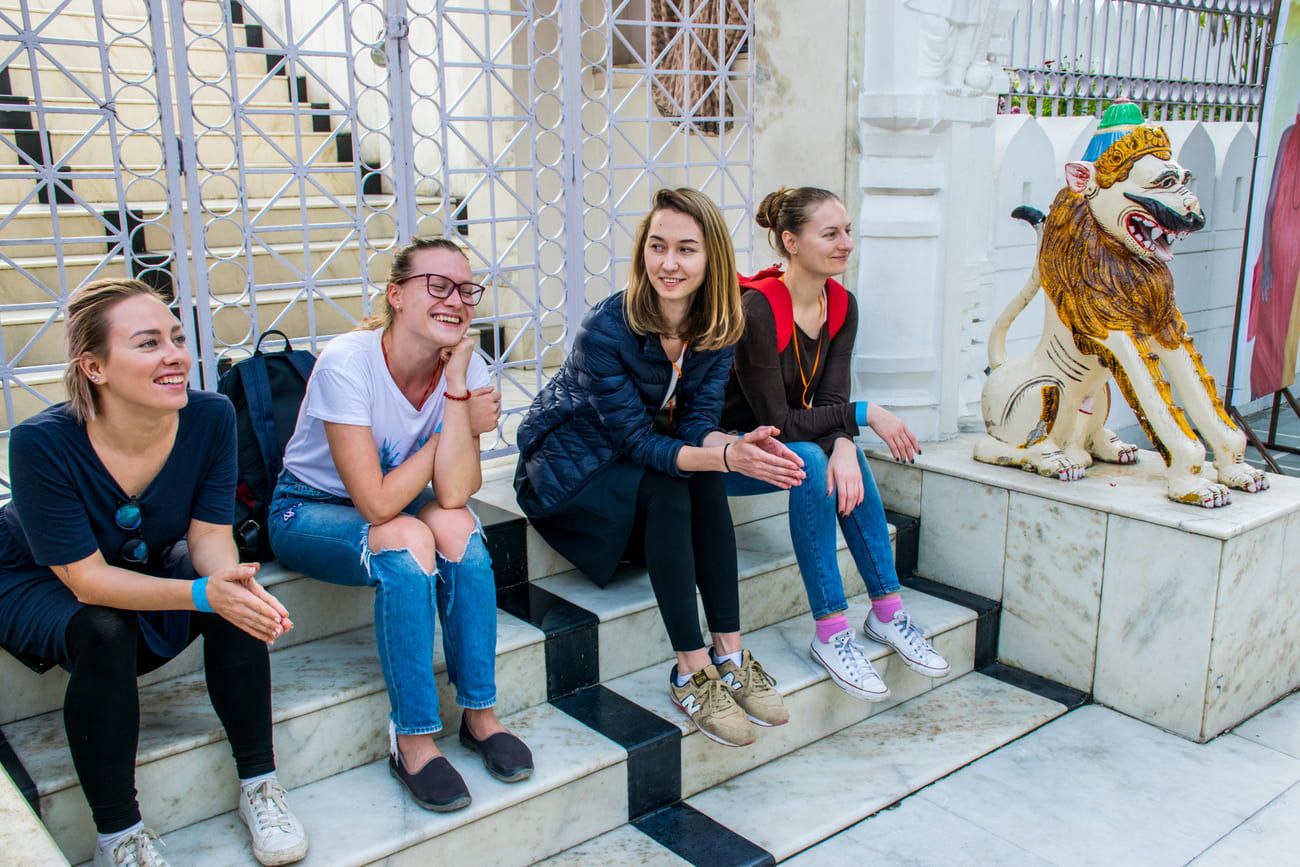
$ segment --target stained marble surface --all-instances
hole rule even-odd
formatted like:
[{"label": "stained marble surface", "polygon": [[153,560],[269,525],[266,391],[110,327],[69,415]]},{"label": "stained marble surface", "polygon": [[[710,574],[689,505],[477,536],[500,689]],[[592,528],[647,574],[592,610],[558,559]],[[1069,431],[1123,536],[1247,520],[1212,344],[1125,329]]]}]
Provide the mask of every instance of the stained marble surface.
[{"label": "stained marble surface", "polygon": [[921,518],[917,572],[926,577],[992,599],[1002,599],[1008,506],[1008,494],[1005,489],[934,472],[926,472],[922,480]]},{"label": "stained marble surface", "polygon": [[1108,525],[1094,689],[1095,700],[1188,738],[1199,739],[1201,734],[1221,547],[1219,540],[1113,514]]},{"label": "stained marble surface", "polygon": [[1009,500],[1005,565],[998,656],[1002,661],[1086,692],[1092,691],[1106,536],[1106,514],[1012,491]]},{"label": "stained marble surface", "polygon": [[[1271,490],[1257,494],[1234,491],[1229,507],[1211,510],[1175,503],[1166,498],[1162,460],[1154,452],[1142,451],[1137,465],[1127,466],[1093,464],[1084,480],[1063,482],[1015,469],[980,463],[971,457],[978,434],[964,434],[945,442],[927,443],[915,466],[925,471],[926,476],[940,474],[1095,509],[1223,540],[1300,510],[1300,479],[1285,476],[1269,475]],[[872,448],[872,457],[888,459],[882,448]],[[926,506],[923,487],[922,510]]]},{"label": "stained marble surface", "polygon": [[66,865],[67,862],[42,824],[7,774],[0,772],[0,854],[0,860],[16,865]]},{"label": "stained marble surface", "polygon": [[1243,864],[1284,865],[1300,862],[1300,782],[1220,839],[1211,847],[1191,862],[1194,867],[1238,867]]},{"label": "stained marble surface", "polygon": [[[403,849],[413,861],[427,863],[475,863],[521,863],[524,853],[554,851],[569,847],[598,832],[591,827],[614,828],[626,818],[625,751],[567,715],[545,704],[509,716],[504,722],[531,746],[537,767],[531,779],[517,784],[502,784],[487,775],[479,759],[450,738],[442,743],[443,751],[465,779],[474,800],[467,809],[443,815],[419,809],[389,773],[385,759],[291,791],[290,804],[308,829],[312,847],[303,865],[354,864],[393,858],[385,863],[404,863]],[[249,863],[246,834],[236,815],[228,814],[166,835],[168,859],[195,867]],[[532,813],[513,809],[536,800]],[[434,840],[433,848],[411,849]]]},{"label": "stained marble surface", "polygon": [[922,470],[914,465],[898,463],[888,452],[873,452],[867,459],[883,503],[886,509],[918,518],[921,514],[921,494]]},{"label": "stained marble surface", "polygon": [[689,863],[631,825],[625,825],[538,863],[540,867],[606,867],[613,864],[626,865],[630,867],[684,867]]},{"label": "stained marble surface", "polygon": [[909,793],[1053,718],[1063,711],[1063,706],[973,672],[894,709],[888,710],[688,799],[688,803],[773,853],[779,859],[788,857],[890,804]]},{"label": "stained marble surface", "polygon": [[[1232,735],[1200,746],[1101,707],[1085,705],[914,796],[961,817],[1008,842],[1055,863],[1071,865],[1183,865],[1300,781],[1300,762]],[[1234,863],[1271,863],[1244,857]],[[990,797],[996,797],[996,809],[990,809]]]},{"label": "stained marble surface", "polygon": [[1294,693],[1259,713],[1233,730],[1233,734],[1300,760],[1300,693]]}]

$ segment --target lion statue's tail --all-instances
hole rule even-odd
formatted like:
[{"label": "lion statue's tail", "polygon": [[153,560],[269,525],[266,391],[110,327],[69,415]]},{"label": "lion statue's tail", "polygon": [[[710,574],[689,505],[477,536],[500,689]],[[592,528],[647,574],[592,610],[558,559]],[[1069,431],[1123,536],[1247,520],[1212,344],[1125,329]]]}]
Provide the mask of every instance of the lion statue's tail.
[{"label": "lion statue's tail", "polygon": [[[1009,302],[993,325],[988,338],[988,349],[989,367],[986,374],[1004,363],[1006,359],[1006,335],[1012,323],[1031,301],[1040,287],[1040,277],[1036,255],[1034,264],[1026,283],[1018,294]],[[1021,205],[1013,210],[1011,214],[1013,218],[1022,220],[1034,228],[1040,245],[1042,237],[1042,225],[1045,219],[1044,213],[1028,205]]]}]

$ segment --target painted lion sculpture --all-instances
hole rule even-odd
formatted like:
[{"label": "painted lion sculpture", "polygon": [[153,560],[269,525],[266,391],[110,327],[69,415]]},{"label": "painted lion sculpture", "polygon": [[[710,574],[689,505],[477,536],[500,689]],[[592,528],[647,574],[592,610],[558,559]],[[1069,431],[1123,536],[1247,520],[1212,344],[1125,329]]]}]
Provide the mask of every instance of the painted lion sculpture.
[{"label": "painted lion sculpture", "polygon": [[[1136,462],[1139,450],[1106,428],[1112,378],[1165,463],[1169,499],[1210,508],[1228,504],[1230,487],[1254,493],[1268,488],[1266,476],[1243,461],[1246,439],[1229,418],[1176,305],[1171,272],[1171,243],[1206,225],[1198,199],[1189,188],[1190,173],[1175,161],[1164,129],[1144,123],[1135,105],[1112,106],[1083,160],[1066,164],[1066,186],[1058,193],[1046,217],[1031,208],[1020,208],[1012,215],[1031,223],[1040,233],[1037,261],[1026,285],[995,322],[988,342],[990,371],[982,393],[982,410],[987,432],[974,448],[977,461],[1016,467],[1069,481],[1081,478],[1094,459],[1119,464]],[[1006,361],[1005,342],[1008,328],[1042,286],[1047,298],[1042,336],[1031,355]],[[1211,446],[1216,479],[1203,474],[1206,452],[1186,416]],[[1171,384],[1187,413],[1174,402]]]}]

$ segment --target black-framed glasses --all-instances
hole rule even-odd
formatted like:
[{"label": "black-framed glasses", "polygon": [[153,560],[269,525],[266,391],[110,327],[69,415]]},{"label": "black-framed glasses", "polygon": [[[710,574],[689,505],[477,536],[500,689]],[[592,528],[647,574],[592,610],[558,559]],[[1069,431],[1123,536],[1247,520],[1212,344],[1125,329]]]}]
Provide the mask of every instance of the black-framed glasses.
[{"label": "black-framed glasses", "polygon": [[458,292],[461,300],[466,306],[476,306],[487,288],[474,282],[458,282],[446,276],[432,273],[410,275],[406,280],[421,278],[425,280],[426,290],[432,298],[440,300],[447,299],[454,291]]},{"label": "black-framed glasses", "polygon": [[115,524],[121,529],[135,534],[125,540],[119,550],[120,557],[128,562],[140,564],[147,561],[149,554],[149,546],[141,534],[142,512],[137,498],[133,496],[118,506],[114,514]]}]

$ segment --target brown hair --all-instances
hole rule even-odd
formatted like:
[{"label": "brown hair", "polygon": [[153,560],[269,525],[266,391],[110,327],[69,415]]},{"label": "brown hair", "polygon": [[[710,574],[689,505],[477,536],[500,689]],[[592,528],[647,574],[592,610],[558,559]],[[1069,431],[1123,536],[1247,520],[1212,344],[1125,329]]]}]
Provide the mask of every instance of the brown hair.
[{"label": "brown hair", "polygon": [[642,221],[636,234],[625,301],[625,316],[629,328],[638,335],[666,333],[657,297],[646,273],[644,252],[653,216],[661,210],[670,210],[691,217],[702,229],[706,268],[703,283],[695,295],[679,336],[693,348],[706,352],[737,344],[744,329],[734,248],[725,221],[717,207],[706,195],[690,188],[679,188],[674,190],[662,189],[655,193],[651,210]]},{"label": "brown hair", "polygon": [[442,250],[459,253],[469,261],[469,257],[464,248],[451,239],[440,237],[415,237],[397,251],[391,264],[384,293],[377,299],[378,308],[374,313],[357,323],[356,330],[365,330],[388,329],[395,322],[395,312],[388,300],[387,293],[387,285],[400,283],[412,276],[413,270],[412,259],[417,252],[424,250]]},{"label": "brown hair", "polygon": [[147,284],[134,279],[110,278],[97,280],[84,284],[71,294],[65,308],[65,324],[68,364],[64,373],[64,384],[72,412],[78,421],[84,423],[95,418],[98,405],[96,391],[80,363],[87,354],[106,360],[108,353],[109,311],[120,302],[136,295],[148,295],[166,303],[159,293]]},{"label": "brown hair", "polygon": [[782,187],[764,197],[757,210],[755,218],[758,225],[768,230],[770,245],[783,257],[789,259],[790,252],[785,245],[783,234],[788,231],[796,236],[809,220],[815,208],[826,201],[842,201],[835,194],[825,189],[812,187],[787,188]]}]

